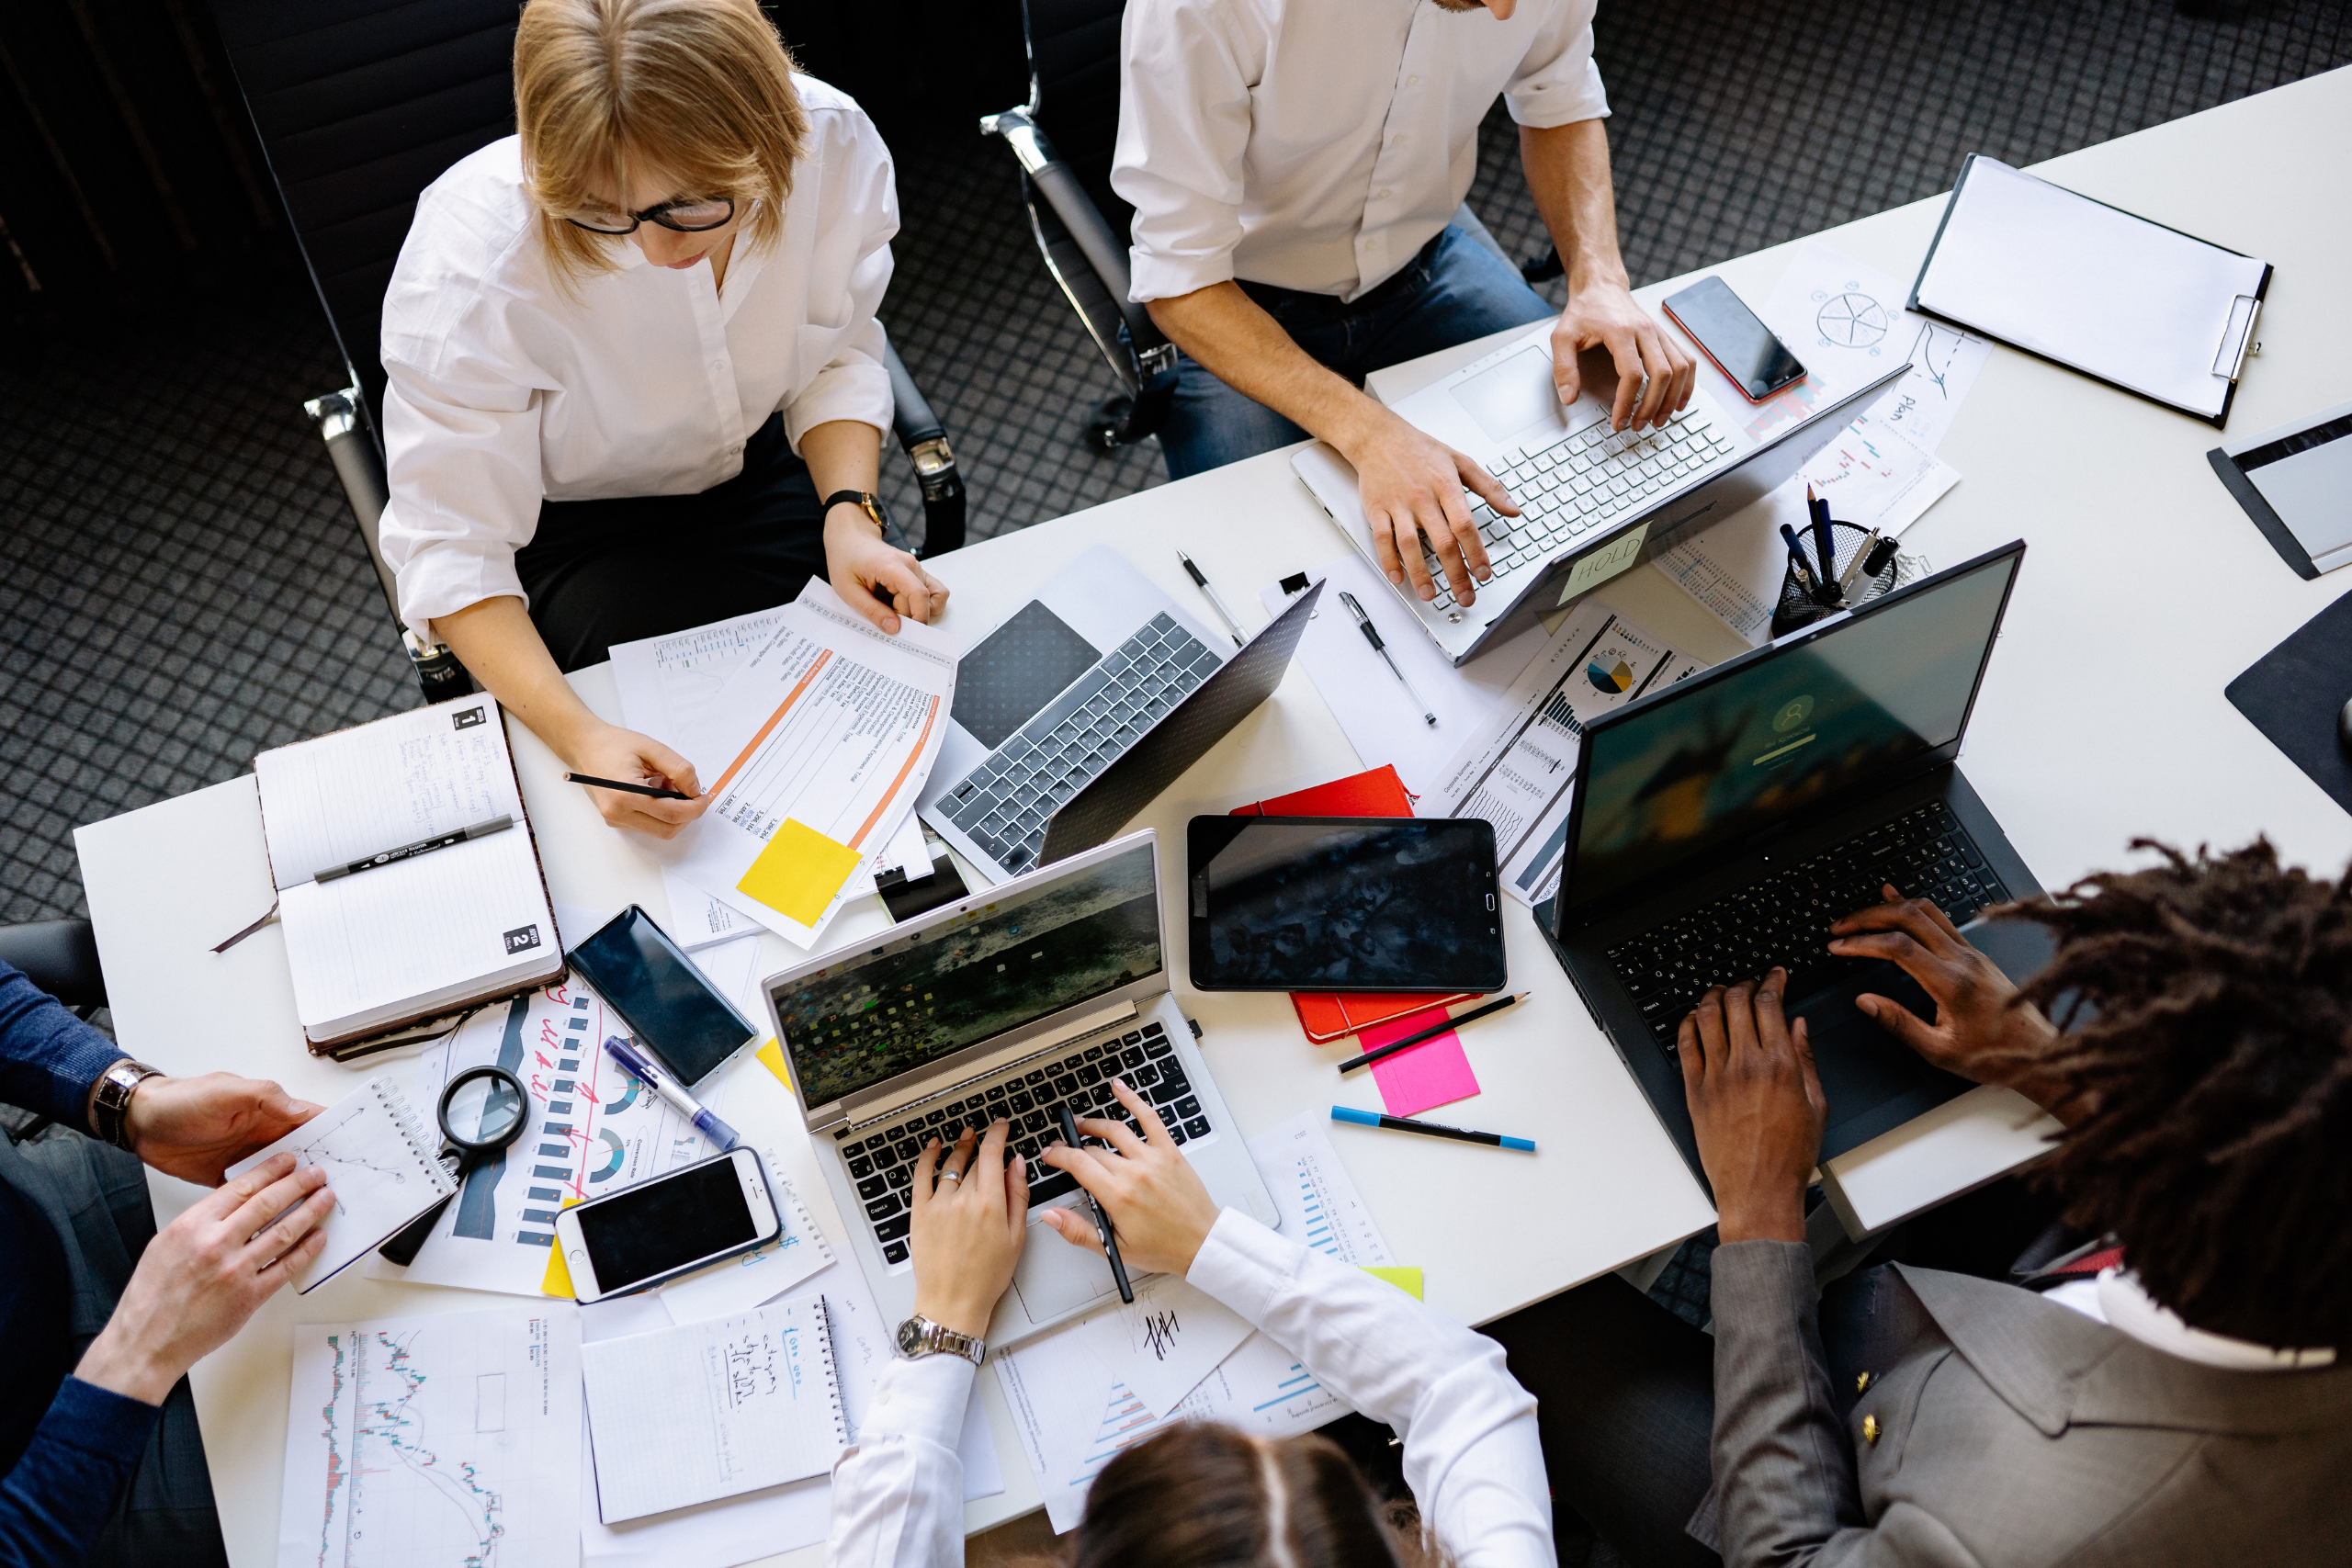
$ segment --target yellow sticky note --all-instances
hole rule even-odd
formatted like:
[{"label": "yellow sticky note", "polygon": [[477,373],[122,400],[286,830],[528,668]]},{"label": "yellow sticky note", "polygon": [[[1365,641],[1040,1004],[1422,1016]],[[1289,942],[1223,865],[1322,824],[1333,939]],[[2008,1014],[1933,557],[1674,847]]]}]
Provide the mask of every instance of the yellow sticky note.
[{"label": "yellow sticky note", "polygon": [[786,1061],[778,1041],[771,1038],[756,1051],[755,1055],[788,1089],[792,1086]]},{"label": "yellow sticky note", "polygon": [[815,924],[863,858],[859,852],[835,840],[796,819],[787,819],[774,834],[737,886],[738,890],[807,927]]},{"label": "yellow sticky note", "polygon": [[1408,1293],[1418,1300],[1423,1299],[1422,1269],[1417,1267],[1382,1267],[1363,1266],[1364,1271],[1389,1283]]},{"label": "yellow sticky note", "polygon": [[[575,1298],[575,1292],[560,1244],[551,1244],[548,1249],[548,1261],[542,1281],[543,1294],[568,1299]],[[560,1207],[566,1209],[579,1204],[582,1199],[568,1197],[562,1200]]]}]

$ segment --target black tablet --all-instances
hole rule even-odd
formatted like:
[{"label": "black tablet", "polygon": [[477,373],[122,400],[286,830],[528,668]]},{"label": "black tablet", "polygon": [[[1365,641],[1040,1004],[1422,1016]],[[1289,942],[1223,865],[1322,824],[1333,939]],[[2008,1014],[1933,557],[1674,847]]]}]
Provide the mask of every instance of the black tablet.
[{"label": "black tablet", "polygon": [[1188,898],[1192,982],[1198,990],[1483,993],[1504,989],[1507,976],[1493,829],[1477,818],[1449,819],[1216,816],[1193,818],[1188,829]]}]

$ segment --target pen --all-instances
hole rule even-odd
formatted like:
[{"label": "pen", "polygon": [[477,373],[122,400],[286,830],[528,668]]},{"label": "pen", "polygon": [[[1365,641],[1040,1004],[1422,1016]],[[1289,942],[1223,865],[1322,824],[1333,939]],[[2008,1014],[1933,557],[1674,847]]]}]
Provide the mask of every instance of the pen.
[{"label": "pen", "polygon": [[1179,549],[1176,553],[1187,572],[1227,625],[1237,647],[1243,646],[1245,638],[1235,618],[1199,568],[1184,551]]},{"label": "pen", "polygon": [[673,789],[580,774],[568,772],[562,775],[565,781],[662,799],[691,800],[696,797]]},{"label": "pen", "polygon": [[1808,506],[1812,519],[1815,543],[1815,553],[1819,562],[1819,581],[1816,599],[1826,605],[1838,603],[1831,596],[1837,590],[1834,528],[1828,502],[1815,496],[1812,486],[1808,485]]},{"label": "pen", "polygon": [[1452,1127],[1410,1119],[1333,1106],[1332,1120],[1530,1152],[1533,1152],[1536,1146],[1532,1141],[1487,1133]]},{"label": "pen", "polygon": [[[1097,1199],[1089,1191],[1086,1196],[1095,1220],[1103,1247],[1123,1303],[1131,1304],[1135,1298],[1131,1283],[1116,1244],[1112,1224]],[[1060,1101],[1055,1108],[1064,1140],[1073,1151],[1080,1147],[1080,1136],[1073,1115],[1067,1101]]]},{"label": "pen", "polygon": [[1362,633],[1383,660],[1417,705],[1423,706],[1425,725],[1433,728],[1439,724],[1436,716],[1410,684],[1386,649],[1374,626],[1360,604],[1351,592],[1341,591],[1339,596],[1353,616]]},{"label": "pen", "polygon": [[1838,586],[1841,599],[1848,598],[1855,582],[1864,575],[1864,563],[1882,537],[1882,531],[1874,526],[1866,537],[1857,547],[1854,558],[1838,580]]},{"label": "pen", "polygon": [[650,1087],[682,1113],[689,1117],[695,1128],[724,1153],[740,1144],[740,1136],[732,1128],[697,1102],[684,1089],[671,1078],[666,1070],[657,1070],[647,1057],[632,1047],[627,1039],[618,1035],[605,1037],[604,1047],[626,1070]]},{"label": "pen", "polygon": [[1514,996],[1508,996],[1447,1019],[1401,1039],[1364,1052],[1338,1063],[1338,1070],[1342,1074],[1368,1066],[1457,1027],[1503,1010],[1527,998],[1532,993],[1521,993]]},{"label": "pen", "polygon": [[1782,524],[1780,529],[1800,583],[1809,597],[1817,596],[1818,581],[1814,573],[1797,534],[1790,525]]},{"label": "pen", "polygon": [[1900,547],[1893,536],[1882,536],[1871,548],[1864,565],[1864,576],[1873,580],[1883,572]]},{"label": "pen", "polygon": [[369,857],[317,871],[312,880],[322,884],[374,868],[401,862],[511,829],[514,825],[511,816],[503,815],[476,824],[387,851]]}]

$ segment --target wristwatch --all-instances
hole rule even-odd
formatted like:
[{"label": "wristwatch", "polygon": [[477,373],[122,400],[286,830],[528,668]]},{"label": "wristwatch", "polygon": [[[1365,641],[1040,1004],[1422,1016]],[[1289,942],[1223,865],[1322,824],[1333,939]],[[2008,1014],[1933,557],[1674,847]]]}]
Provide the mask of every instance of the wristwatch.
[{"label": "wristwatch", "polygon": [[986,1347],[983,1339],[953,1330],[918,1314],[910,1317],[899,1326],[896,1337],[899,1352],[905,1359],[912,1359],[943,1353],[954,1354],[967,1358],[977,1367],[983,1363]]},{"label": "wristwatch", "polygon": [[132,1096],[141,1083],[152,1077],[164,1076],[162,1069],[128,1058],[116,1061],[100,1076],[91,1105],[91,1118],[94,1134],[106,1143],[127,1151],[132,1148],[128,1131],[128,1111]]},{"label": "wristwatch", "polygon": [[837,505],[849,503],[857,505],[873,523],[887,531],[889,521],[888,513],[880,497],[874,492],[845,489],[826,496],[821,502],[822,513],[827,515]]}]

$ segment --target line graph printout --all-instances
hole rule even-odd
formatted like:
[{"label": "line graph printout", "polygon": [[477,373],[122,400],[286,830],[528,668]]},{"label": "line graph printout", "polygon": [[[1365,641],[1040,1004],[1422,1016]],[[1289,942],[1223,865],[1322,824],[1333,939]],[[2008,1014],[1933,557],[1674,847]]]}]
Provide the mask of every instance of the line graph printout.
[{"label": "line graph printout", "polygon": [[277,1568],[570,1568],[577,1562],[582,1418],[578,1310],[568,1304],[296,1327]]},{"label": "line graph printout", "polygon": [[1313,1111],[1302,1111],[1248,1142],[1248,1149],[1278,1208],[1278,1233],[1342,1262],[1360,1267],[1385,1267],[1396,1261],[1328,1134],[1329,1118]]},{"label": "line graph printout", "polygon": [[324,1170],[336,1203],[326,1223],[324,1248],[297,1278],[297,1293],[308,1293],[391,1236],[432,1204],[456,1190],[456,1184],[435,1156],[440,1141],[428,1134],[407,1096],[390,1075],[378,1075],[285,1136],[225,1170],[231,1179],[283,1153],[294,1154],[298,1168],[313,1165]]},{"label": "line graph printout", "polygon": [[767,644],[738,668],[681,745],[713,798],[707,815],[656,853],[685,880],[735,910],[803,947],[812,946],[841,905],[865,886],[873,861],[892,840],[912,808],[944,738],[957,659],[945,637],[910,619],[891,637],[850,612],[828,586],[813,580],[782,616]]},{"label": "line graph printout", "polygon": [[1935,452],[1991,352],[1990,341],[1905,309],[1908,286],[1820,242],[1806,242],[1757,313],[1807,367],[1807,380],[1833,392],[1862,384],[1907,362],[1913,368],[1867,412],[1928,454]]}]

